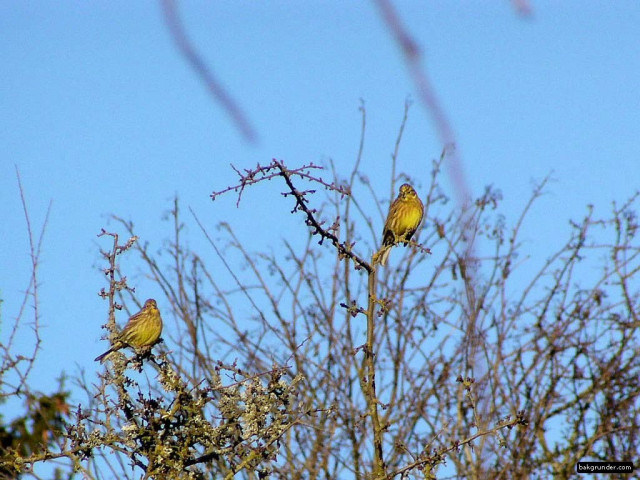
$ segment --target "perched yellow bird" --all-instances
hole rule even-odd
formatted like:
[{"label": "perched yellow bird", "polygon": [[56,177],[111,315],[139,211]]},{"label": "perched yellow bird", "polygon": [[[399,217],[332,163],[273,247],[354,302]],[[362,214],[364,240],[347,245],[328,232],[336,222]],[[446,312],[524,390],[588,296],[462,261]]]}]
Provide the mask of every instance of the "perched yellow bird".
[{"label": "perched yellow bird", "polygon": [[95,358],[95,361],[103,362],[108,355],[125,347],[130,347],[137,348],[151,346],[157,342],[162,332],[163,325],[161,316],[155,300],[153,299],[148,299],[141,310],[137,313],[131,316],[124,328],[118,335],[110,349],[104,353]]},{"label": "perched yellow bird", "polygon": [[390,253],[391,247],[400,242],[406,245],[416,231],[422,219],[424,211],[423,205],[416,192],[412,186],[406,183],[400,186],[398,197],[393,202],[390,207],[383,231],[383,246],[380,261],[380,265],[384,266]]}]

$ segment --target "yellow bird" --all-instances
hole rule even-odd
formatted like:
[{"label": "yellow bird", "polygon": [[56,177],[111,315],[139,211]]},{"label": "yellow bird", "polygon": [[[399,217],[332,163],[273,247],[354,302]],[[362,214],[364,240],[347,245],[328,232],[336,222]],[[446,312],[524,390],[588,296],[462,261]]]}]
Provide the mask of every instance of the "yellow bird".
[{"label": "yellow bird", "polygon": [[131,316],[124,328],[117,337],[109,350],[95,358],[95,361],[103,362],[109,354],[126,347],[139,348],[154,345],[161,336],[163,325],[161,315],[154,299],[148,299],[141,310],[137,313]]},{"label": "yellow bird", "polygon": [[383,245],[380,260],[380,264],[384,266],[390,253],[391,247],[398,243],[402,242],[405,246],[416,231],[422,220],[424,209],[423,205],[416,192],[412,186],[406,183],[400,186],[398,197],[393,202],[390,207],[383,231]]}]

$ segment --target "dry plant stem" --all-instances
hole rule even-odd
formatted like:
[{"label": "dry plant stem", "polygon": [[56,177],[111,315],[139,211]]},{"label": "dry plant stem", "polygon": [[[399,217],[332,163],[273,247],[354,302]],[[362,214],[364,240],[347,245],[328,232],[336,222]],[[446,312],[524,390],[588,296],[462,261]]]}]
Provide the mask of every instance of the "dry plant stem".
[{"label": "dry plant stem", "polygon": [[123,290],[127,290],[132,292],[136,290],[127,286],[126,276],[119,280],[116,277],[117,266],[116,261],[117,256],[129,249],[137,242],[138,237],[134,235],[130,237],[125,245],[118,245],[119,238],[118,234],[106,231],[105,229],[101,229],[101,233],[97,237],[108,236],[113,238],[112,250],[108,251],[101,250],[101,253],[108,262],[108,267],[103,270],[108,279],[110,285],[107,293],[104,288],[98,294],[103,298],[108,298],[109,306],[107,328],[110,334],[110,341],[117,333],[115,318],[115,310],[123,308],[115,300],[116,294]]},{"label": "dry plant stem", "polygon": [[374,478],[386,478],[386,467],[383,456],[382,441],[383,428],[381,425],[378,413],[378,401],[376,393],[375,372],[375,354],[374,350],[375,328],[375,307],[377,298],[376,293],[376,269],[372,258],[371,264],[372,266],[368,279],[368,297],[367,320],[367,336],[365,350],[365,374],[366,378],[363,384],[363,393],[366,399],[368,409],[368,413],[372,420],[374,447]]},{"label": "dry plant stem", "polygon": [[[109,290],[107,295],[109,303],[108,324],[108,328],[111,334],[115,334],[115,307],[116,281],[115,276],[116,266],[115,262],[116,258],[116,253],[118,246],[118,234],[110,233],[103,229],[102,230],[98,237],[106,235],[113,237],[113,246],[111,252],[102,251],[103,256],[109,261],[109,267],[104,270],[109,280]],[[106,292],[102,291],[100,295],[104,298]]]},{"label": "dry plant stem", "polygon": [[[40,322],[38,270],[41,248],[51,208],[51,200],[49,204],[36,245],[29,214],[24,190],[19,171],[16,166],[16,176],[27,229],[31,266],[30,264],[31,273],[28,287],[25,293],[17,316],[6,343],[0,342],[0,352],[2,352],[2,359],[0,365],[0,387],[4,386],[4,374],[11,369],[17,376],[19,380],[17,385],[11,387],[11,391],[5,393],[4,388],[0,388],[0,398],[17,394],[28,392],[27,383],[28,377],[35,363],[36,357],[41,345],[41,339],[39,333]],[[21,321],[24,317],[29,298],[33,299],[33,323],[31,328],[34,335],[34,345],[30,353],[25,355],[16,355],[12,353],[14,342],[19,335]],[[21,368],[26,362],[26,368]]]},{"label": "dry plant stem", "polygon": [[[504,422],[502,422],[493,428],[478,432],[458,442],[454,442],[452,445],[437,452],[436,456],[441,457],[450,452],[456,450],[461,446],[469,445],[476,439],[485,437],[489,435],[496,434],[505,428],[510,429],[518,425],[527,425],[527,420],[523,417],[519,415],[514,418]],[[426,458],[422,458],[404,467],[393,472],[387,477],[380,477],[375,480],[381,480],[385,478],[392,478],[396,476],[405,474],[410,471],[416,468],[425,466],[434,462],[434,457],[428,457]]]},{"label": "dry plant stem", "polygon": [[[389,198],[394,199],[397,190],[396,185],[397,178],[396,177],[396,169],[399,151],[403,135],[408,119],[408,115],[412,102],[408,98],[405,102],[403,116],[394,147],[394,150],[391,156],[392,161],[391,164],[392,170],[390,180],[390,191]],[[385,214],[382,217],[384,223]]]}]

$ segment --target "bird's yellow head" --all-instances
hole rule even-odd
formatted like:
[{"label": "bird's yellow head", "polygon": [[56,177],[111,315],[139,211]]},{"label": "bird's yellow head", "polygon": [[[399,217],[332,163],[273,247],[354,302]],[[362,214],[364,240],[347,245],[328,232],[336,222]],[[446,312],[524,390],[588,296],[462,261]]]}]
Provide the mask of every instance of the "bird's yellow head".
[{"label": "bird's yellow head", "polygon": [[412,198],[417,197],[417,194],[413,187],[409,184],[405,183],[405,184],[401,185],[399,191],[399,197],[409,199],[407,198]]},{"label": "bird's yellow head", "polygon": [[148,311],[157,310],[157,304],[155,300],[153,299],[148,299],[149,300],[146,300],[144,305],[142,309]]}]

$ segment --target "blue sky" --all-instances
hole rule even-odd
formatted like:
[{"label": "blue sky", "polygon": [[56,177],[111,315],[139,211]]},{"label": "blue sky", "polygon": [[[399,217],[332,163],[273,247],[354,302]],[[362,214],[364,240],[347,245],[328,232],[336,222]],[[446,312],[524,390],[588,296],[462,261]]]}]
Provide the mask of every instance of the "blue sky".
[{"label": "blue sky", "polygon": [[[380,191],[387,192],[391,155],[407,96],[417,97],[399,52],[373,4],[368,2],[192,2],[181,6],[181,15],[191,40],[247,114],[259,137],[255,145],[246,142],[176,50],[164,23],[160,6],[153,2],[5,2],[0,5],[0,231],[3,247],[0,253],[1,339],[16,315],[29,278],[28,240],[14,170],[19,168],[34,226],[40,225],[50,199],[53,203],[43,247],[40,272],[43,346],[32,379],[37,389],[51,391],[60,372],[96,368],[92,359],[104,349],[100,328],[107,310],[97,293],[103,285],[98,248],[109,246],[96,237],[112,212],[136,223],[138,235],[158,249],[171,230],[160,220],[174,195],[193,208],[212,232],[219,221],[230,221],[253,251],[273,249],[284,231],[274,210],[286,204],[262,190],[248,196],[237,212],[232,197],[212,203],[208,194],[233,182],[235,175],[228,164],[247,168],[277,157],[291,165],[334,161],[342,175],[349,173],[358,149],[361,98],[368,112],[363,168]],[[582,218],[590,202],[604,216],[614,200],[623,201],[640,187],[640,5],[636,2],[534,1],[532,18],[520,18],[508,2],[398,2],[399,14],[424,51],[423,63],[452,125],[470,189],[478,196],[489,183],[503,190],[505,215],[512,221],[526,203],[533,182],[553,172],[553,180],[532,213],[525,234],[533,261],[540,262],[565,239],[569,218]],[[400,153],[399,168],[427,184],[430,163],[442,149],[428,113],[416,102],[411,110]],[[149,283],[125,263],[142,300],[155,295]],[[189,229],[191,243],[203,242],[196,227]],[[299,224],[301,239],[307,233]]]}]

